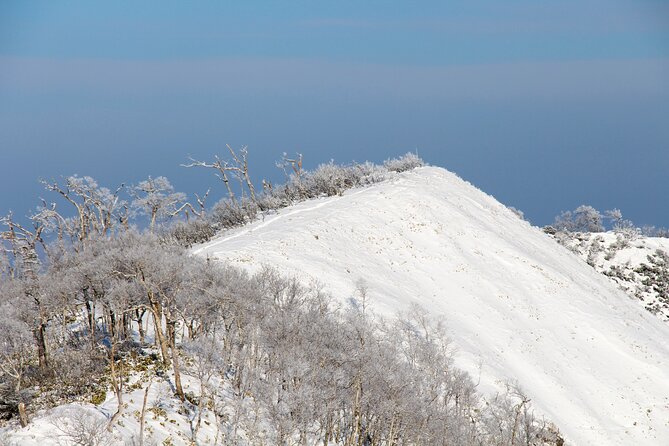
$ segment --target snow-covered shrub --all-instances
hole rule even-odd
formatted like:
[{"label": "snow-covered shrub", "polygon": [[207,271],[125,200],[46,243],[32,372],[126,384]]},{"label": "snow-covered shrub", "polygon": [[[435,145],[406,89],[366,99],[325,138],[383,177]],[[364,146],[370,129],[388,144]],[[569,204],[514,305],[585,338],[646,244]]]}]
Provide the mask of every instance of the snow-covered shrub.
[{"label": "snow-covered shrub", "polygon": [[656,250],[655,254],[647,256],[648,264],[641,264],[634,272],[644,277],[642,284],[650,288],[656,295],[658,302],[655,307],[650,310],[656,313],[663,308],[669,307],[669,254],[661,250]]},{"label": "snow-covered shrub", "polygon": [[214,225],[220,229],[227,229],[243,225],[255,219],[259,211],[257,204],[250,199],[246,198],[238,200],[232,200],[227,198],[221,200],[214,205],[211,214],[211,218]]},{"label": "snow-covered shrub", "polygon": [[586,261],[590,266],[594,266],[597,259],[600,253],[604,251],[604,245],[603,247],[604,239],[600,236],[596,236],[593,240],[588,250],[588,253]]},{"label": "snow-covered shrub", "polygon": [[632,221],[623,218],[622,212],[618,209],[613,209],[605,212],[606,218],[610,220],[613,231],[618,235],[620,235],[628,240],[636,240],[641,234],[640,229],[635,226]]},{"label": "snow-covered shrub", "polygon": [[669,238],[669,229],[661,227],[657,227],[650,225],[644,225],[640,230],[642,235],[649,237],[654,237]]},{"label": "snow-covered shrub", "polygon": [[542,228],[542,230],[543,232],[549,235],[554,235],[558,232],[557,229],[550,225],[547,225]]},{"label": "snow-covered shrub", "polygon": [[297,187],[290,187],[287,185],[282,185],[275,188],[267,190],[257,196],[256,202],[258,207],[261,212],[273,211],[290,205],[294,201],[300,199]]},{"label": "snow-covered shrub", "polygon": [[394,158],[384,161],[384,166],[388,171],[402,172],[414,169],[415,168],[424,166],[424,162],[419,156],[412,152],[409,152],[404,155],[398,158]]},{"label": "snow-covered shrub", "polygon": [[579,248],[574,242],[573,234],[565,231],[557,231],[550,235],[552,235],[557,243],[563,246],[573,252],[577,254],[579,253]]},{"label": "snow-covered shrub", "polygon": [[507,384],[506,392],[497,395],[486,403],[486,410],[482,411],[483,440],[482,444],[518,446],[531,446],[560,445],[564,444],[557,430],[550,424],[536,418],[530,404],[530,399],[517,385]]},{"label": "snow-covered shrub", "polygon": [[305,198],[310,198],[324,195],[329,196],[339,195],[345,190],[356,186],[360,177],[356,175],[355,169],[349,166],[340,166],[331,161],[330,163],[319,165],[314,171],[306,173],[303,178],[302,183]]},{"label": "snow-covered shrub", "polygon": [[110,432],[106,429],[108,421],[104,415],[93,408],[74,405],[65,407],[61,407],[54,410],[50,416],[50,421],[53,426],[57,438],[70,445],[83,446],[105,446],[111,443],[113,438]]},{"label": "snow-covered shrub", "polygon": [[619,223],[615,225],[613,229],[615,233],[628,241],[632,241],[638,239],[641,235],[640,229],[635,226],[630,220],[624,220]]},{"label": "snow-covered shrub", "polygon": [[627,234],[621,233],[616,233],[616,241],[609,245],[609,252],[614,253],[617,251],[624,249],[630,246],[631,238],[629,238]]},{"label": "snow-covered shrub", "polygon": [[341,195],[346,189],[375,183],[385,179],[386,169],[368,162],[363,164],[341,165],[331,162],[322,164],[312,171],[303,171],[300,176],[291,175],[286,185],[272,191],[272,195],[284,197],[290,202],[325,196]]},{"label": "snow-covered shrub", "polygon": [[605,230],[603,223],[602,216],[600,212],[591,206],[585,205],[581,205],[573,211],[563,211],[560,215],[556,217],[553,226],[558,230],[568,232],[602,232]]},{"label": "snow-covered shrub", "polygon": [[508,209],[512,212],[519,218],[522,220],[525,220],[524,212],[512,206],[508,206]]},{"label": "snow-covered shrub", "polygon": [[53,384],[57,384],[51,398],[68,401],[75,399],[83,392],[88,392],[101,376],[106,364],[106,357],[100,350],[91,348],[87,342],[82,345],[78,342],[65,345],[53,352],[50,363],[53,378],[48,380]]},{"label": "snow-covered shrub", "polygon": [[358,173],[360,179],[359,181],[359,185],[367,185],[377,183],[384,180],[388,169],[370,162],[366,162],[361,164],[355,164],[354,166]]},{"label": "snow-covered shrub", "polygon": [[181,221],[174,224],[166,230],[163,236],[164,240],[187,248],[199,243],[205,242],[211,239],[215,235],[216,230],[208,220],[198,218],[187,221]]}]

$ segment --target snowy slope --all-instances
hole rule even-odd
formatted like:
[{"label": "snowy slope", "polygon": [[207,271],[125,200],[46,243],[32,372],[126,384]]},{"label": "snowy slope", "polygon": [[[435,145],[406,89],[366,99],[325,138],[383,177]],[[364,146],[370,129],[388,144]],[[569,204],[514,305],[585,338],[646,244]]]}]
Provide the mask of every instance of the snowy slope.
[{"label": "snowy slope", "polygon": [[343,301],[353,296],[357,279],[367,280],[371,304],[382,315],[391,315],[415,302],[444,317],[457,350],[458,364],[482,380],[480,388],[484,393],[499,387],[504,379],[516,378],[540,412],[557,425],[570,443],[581,445],[669,445],[669,327],[649,313],[576,256],[537,229],[520,220],[498,202],[446,170],[426,166],[367,188],[350,191],[339,197],[324,198],[298,204],[195,249],[194,253],[255,270],[264,262],[309,280],[319,280],[327,290]]},{"label": "snowy slope", "polygon": [[669,323],[669,238],[645,237],[628,231],[627,233],[594,233],[556,234],[559,242],[578,255],[596,270],[605,275],[622,290],[635,299],[644,307],[664,321]]}]

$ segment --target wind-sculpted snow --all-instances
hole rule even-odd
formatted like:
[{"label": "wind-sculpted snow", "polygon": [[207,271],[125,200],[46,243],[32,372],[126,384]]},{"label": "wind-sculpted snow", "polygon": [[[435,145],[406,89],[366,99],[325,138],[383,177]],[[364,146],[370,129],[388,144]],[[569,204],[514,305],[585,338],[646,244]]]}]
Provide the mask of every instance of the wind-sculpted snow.
[{"label": "wind-sculpted snow", "polygon": [[383,315],[393,315],[415,303],[444,318],[457,352],[457,364],[479,379],[481,392],[498,391],[506,379],[517,380],[539,411],[557,425],[570,443],[581,445],[669,445],[669,327],[650,314],[592,268],[492,198],[451,173],[439,168],[427,167],[404,173],[383,183],[347,192],[342,196],[313,200],[285,209],[251,225],[230,232],[194,250],[196,254],[233,263],[255,271],[265,262],[307,280],[317,280],[344,304],[355,295],[356,282],[363,278],[367,283],[370,306]]}]

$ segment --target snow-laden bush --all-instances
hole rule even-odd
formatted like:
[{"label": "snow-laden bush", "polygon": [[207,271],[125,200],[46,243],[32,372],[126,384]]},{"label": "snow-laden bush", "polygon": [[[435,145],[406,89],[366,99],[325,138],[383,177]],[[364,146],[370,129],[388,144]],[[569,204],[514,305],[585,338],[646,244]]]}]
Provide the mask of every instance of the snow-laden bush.
[{"label": "snow-laden bush", "polygon": [[508,209],[516,215],[519,219],[524,220],[525,220],[524,212],[512,206],[508,206]]},{"label": "snow-laden bush", "polygon": [[641,228],[641,234],[648,237],[652,237],[669,238],[669,229],[661,227],[657,227],[650,225],[646,225]]},{"label": "snow-laden bush", "polygon": [[237,200],[226,198],[216,203],[213,208],[211,214],[212,223],[219,229],[227,229],[243,225],[255,219],[259,211],[259,207],[254,201],[249,198],[244,198]]},{"label": "snow-laden bush", "polygon": [[199,218],[186,221],[177,222],[168,228],[164,233],[162,237],[164,241],[188,248],[196,244],[205,242],[211,239],[215,235],[216,230],[208,220]]},{"label": "snow-laden bush", "polygon": [[66,444],[80,446],[105,446],[110,444],[113,440],[111,433],[106,429],[108,421],[104,415],[91,407],[86,407],[75,405],[56,408],[50,416],[50,421],[54,428],[54,432],[57,439],[62,441]]},{"label": "snow-laden bush", "polygon": [[320,165],[312,172],[307,173],[302,181],[303,192],[306,198],[316,197],[324,195],[329,196],[339,195],[344,191],[360,184],[361,176],[356,170],[354,166],[340,166],[331,161],[330,163]]},{"label": "snow-laden bush", "polygon": [[563,441],[557,429],[546,421],[538,419],[534,414],[530,404],[530,398],[515,384],[507,383],[505,392],[496,395],[486,403],[486,410],[482,412],[482,418],[481,425],[483,432],[481,444],[520,446],[562,445]]},{"label": "snow-laden bush", "polygon": [[573,211],[563,211],[560,215],[556,217],[552,226],[559,231],[572,232],[602,232],[605,230],[601,213],[593,207],[588,205],[581,205]]},{"label": "snow-laden bush", "polygon": [[419,156],[412,152],[409,152],[404,155],[398,158],[389,159],[384,162],[384,166],[388,171],[402,172],[414,169],[415,168],[424,166],[424,162]]},{"label": "snow-laden bush", "polygon": [[348,189],[371,184],[382,181],[386,178],[387,169],[369,162],[349,165],[341,165],[331,162],[319,165],[315,170],[302,172],[299,176],[292,174],[284,187],[276,190],[273,195],[279,194],[285,196],[289,202],[302,200],[324,196],[330,196],[339,195]]},{"label": "snow-laden bush", "polygon": [[273,189],[266,191],[256,197],[256,202],[260,212],[270,212],[290,205],[291,203],[300,199],[299,189],[295,188],[290,188],[289,185],[280,185]]}]

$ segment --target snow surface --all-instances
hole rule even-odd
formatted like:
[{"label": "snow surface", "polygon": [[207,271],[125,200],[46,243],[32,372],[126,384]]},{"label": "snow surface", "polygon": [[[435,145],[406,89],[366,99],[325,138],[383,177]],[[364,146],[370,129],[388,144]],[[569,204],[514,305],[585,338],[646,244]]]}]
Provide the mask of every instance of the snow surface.
[{"label": "snow surface", "polygon": [[306,280],[316,280],[343,303],[355,295],[355,281],[363,278],[368,284],[370,304],[379,314],[390,316],[416,302],[445,319],[453,342],[457,348],[457,363],[481,382],[479,389],[484,393],[500,389],[505,380],[515,379],[531,398],[536,410],[555,423],[571,445],[669,445],[669,327],[645,310],[587,264],[488,195],[442,168],[426,167],[396,176],[385,182],[346,193],[342,196],[312,200],[283,210],[249,226],[238,229],[195,249],[193,253],[256,270],[265,262]]},{"label": "snow surface", "polygon": [[[30,423],[26,428],[11,425],[4,429],[0,429],[0,444],[27,446],[59,446],[76,444],[121,445],[133,445],[139,443],[140,419],[145,390],[149,382],[141,382],[139,388],[124,389],[124,414],[114,428],[112,433],[107,433],[106,428],[110,418],[116,412],[118,403],[114,393],[108,390],[105,402],[98,406],[88,403],[77,403],[61,405],[51,409],[34,414]],[[165,380],[155,380],[151,385],[148,392],[145,419],[145,445],[172,444],[176,445],[190,444],[191,426],[192,419],[185,415],[181,409],[181,403],[174,395],[174,390],[170,383]],[[213,444],[217,434],[216,421],[211,411],[204,411],[203,422],[198,436],[199,444]],[[186,373],[182,373],[182,382],[185,392],[199,393],[199,382]],[[87,436],[88,441],[80,442],[75,441],[76,434],[96,432],[96,436]],[[130,378],[132,384],[137,382],[141,375],[131,373]],[[173,373],[168,373],[169,382],[174,382]],[[225,393],[229,390],[219,385],[219,391]]]}]

